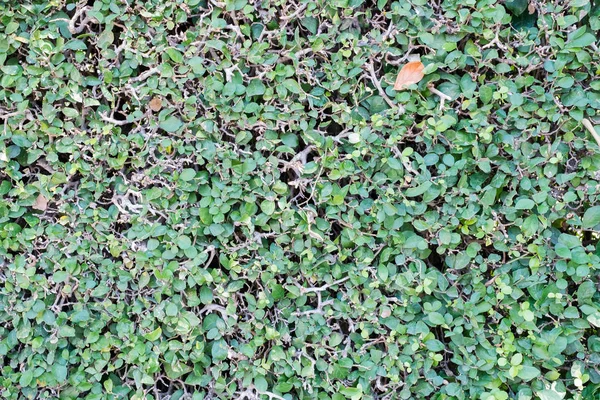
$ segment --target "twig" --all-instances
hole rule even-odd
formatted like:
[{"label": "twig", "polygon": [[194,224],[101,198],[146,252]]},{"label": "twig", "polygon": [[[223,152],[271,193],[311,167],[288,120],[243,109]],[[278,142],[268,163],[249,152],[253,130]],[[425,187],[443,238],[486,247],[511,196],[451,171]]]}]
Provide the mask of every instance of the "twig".
[{"label": "twig", "polygon": [[75,24],[79,19],[81,15],[91,9],[88,5],[80,8],[78,7],[73,16],[69,21],[68,28],[71,34],[78,34],[82,32],[86,28],[87,24],[90,20],[90,17],[86,14],[83,20],[80,21],[79,27],[76,27]]},{"label": "twig", "polygon": [[292,60],[292,55],[294,55],[297,59],[310,53],[313,51],[311,48],[306,48],[293,52],[290,50],[286,51],[284,55],[283,54],[279,60],[279,62],[283,62],[288,60]]},{"label": "twig", "polygon": [[215,246],[211,245],[209,245],[205,250],[204,252],[210,252],[210,255],[206,263],[205,264],[205,268],[208,268],[212,262],[214,258],[216,252],[215,251]]},{"label": "twig", "polygon": [[[222,318],[226,320],[230,315],[227,312],[225,307],[215,304],[209,304],[205,306],[197,313],[201,315],[205,313],[209,313],[215,311],[221,314]],[[237,320],[237,316],[235,315],[231,315],[231,317]]]},{"label": "twig", "polygon": [[295,10],[291,15],[285,16],[281,16],[280,19],[285,21],[293,19],[305,10],[308,4],[309,3],[304,3]]},{"label": "twig", "polygon": [[13,112],[5,114],[0,114],[0,119],[6,119],[23,114],[24,111],[17,111]]},{"label": "twig", "polygon": [[434,94],[440,97],[440,110],[444,109],[444,104],[445,100],[450,101],[452,100],[451,97],[436,89],[432,84],[428,85],[428,89]]},{"label": "twig", "polygon": [[341,279],[340,279],[331,283],[324,285],[320,287],[314,287],[306,288],[297,284],[295,285],[299,287],[299,289],[302,294],[314,292],[321,292],[327,290],[329,287],[337,285],[346,281],[350,279],[350,277],[346,277]]},{"label": "twig", "polygon": [[495,276],[488,280],[485,284],[486,287],[488,287],[494,283],[495,281],[500,275],[495,275]]},{"label": "twig", "polygon": [[405,110],[403,106],[399,104],[394,104],[384,91],[376,75],[372,62],[366,63],[366,67],[370,75],[371,80],[377,89],[380,95],[392,109],[398,108],[400,114],[404,114]]},{"label": "twig", "polygon": [[587,130],[588,130],[593,137],[597,143],[600,148],[600,136],[596,131],[593,125],[588,119],[584,118],[583,120],[582,118],[582,123]]},{"label": "twig", "polygon": [[227,250],[231,252],[235,252],[245,248],[248,247],[253,244],[258,243],[264,238],[270,238],[278,236],[279,235],[273,232],[267,233],[259,233],[255,232],[253,238],[248,240],[245,242],[233,247],[228,247]]},{"label": "twig", "polygon": [[314,145],[309,145],[303,150],[295,155],[290,161],[280,160],[278,161],[284,166],[279,169],[282,171],[288,171],[286,170],[291,169],[296,173],[298,178],[301,178],[304,166],[307,162],[307,157],[310,152],[317,147]]},{"label": "twig", "polygon": [[152,75],[160,72],[160,70],[156,67],[152,67],[138,76],[134,78],[130,79],[130,83],[135,82],[143,81],[145,80]]},{"label": "twig", "polygon": [[133,123],[139,121],[139,119],[137,120],[132,121],[122,120],[117,120],[111,117],[104,113],[99,113],[100,116],[102,120],[106,122],[114,125],[121,126]]},{"label": "twig", "polygon": [[307,316],[313,314],[319,314],[323,315],[324,314],[323,307],[334,304],[332,299],[322,302],[320,298],[320,293],[318,293],[319,295],[319,302],[317,308],[312,310],[309,310],[301,312],[293,312],[292,315],[295,316]]},{"label": "twig", "polygon": [[268,396],[271,399],[286,400],[285,398],[278,395],[274,393],[267,391],[261,391],[257,389],[255,390],[260,394]]}]

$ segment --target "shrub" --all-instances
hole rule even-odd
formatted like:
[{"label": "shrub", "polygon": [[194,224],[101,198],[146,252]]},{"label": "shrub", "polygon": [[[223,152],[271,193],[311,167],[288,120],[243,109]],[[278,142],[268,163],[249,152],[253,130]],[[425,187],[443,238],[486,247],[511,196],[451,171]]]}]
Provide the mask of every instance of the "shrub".
[{"label": "shrub", "polygon": [[[600,393],[599,204],[600,155],[591,131],[600,105],[599,56],[597,45],[600,9],[587,0],[557,1],[492,0],[396,1],[339,0],[310,2],[229,0],[97,1],[29,0],[1,2],[0,21],[0,136],[0,392],[3,398],[111,399],[257,398],[268,399],[593,399]],[[392,88],[400,67],[414,58],[425,64],[424,79],[397,91]]]}]

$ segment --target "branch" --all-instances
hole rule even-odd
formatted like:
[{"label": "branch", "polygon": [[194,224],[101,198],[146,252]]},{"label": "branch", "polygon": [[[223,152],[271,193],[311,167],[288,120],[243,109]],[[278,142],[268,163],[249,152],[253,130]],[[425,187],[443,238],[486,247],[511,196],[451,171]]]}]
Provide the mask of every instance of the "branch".
[{"label": "branch", "polygon": [[24,111],[17,111],[13,112],[5,114],[0,114],[0,119],[7,119],[12,117],[17,116],[24,113]]},{"label": "branch", "polygon": [[125,120],[117,120],[111,117],[110,117],[105,113],[99,113],[100,116],[102,120],[108,123],[119,126],[123,126],[129,124],[139,121],[139,119],[131,121]]},{"label": "branch", "polygon": [[380,95],[392,109],[398,108],[400,114],[404,114],[405,110],[403,106],[399,104],[394,104],[390,98],[387,95],[381,86],[380,82],[376,75],[372,62],[366,64],[367,71],[369,72],[371,80],[377,89]]},{"label": "branch", "polygon": [[451,97],[440,91],[430,84],[429,86],[428,84],[428,89],[434,94],[440,97],[440,110],[444,108],[444,104],[445,100],[450,101],[452,100]]},{"label": "branch", "polygon": [[130,79],[130,83],[133,82],[137,82],[146,80],[146,79],[152,75],[160,72],[160,70],[156,67],[152,67],[138,76],[134,78]]},{"label": "branch", "polygon": [[285,16],[281,16],[280,19],[285,21],[293,19],[305,10],[308,4],[309,3],[304,3],[295,10],[291,15]]},{"label": "branch", "polygon": [[79,27],[76,27],[75,24],[79,19],[81,15],[91,9],[88,5],[80,8],[78,7],[75,12],[73,16],[69,21],[68,28],[71,34],[78,34],[82,32],[86,27],[89,21],[90,21],[90,17],[86,15],[80,23]]},{"label": "branch", "polygon": [[279,60],[279,62],[283,62],[288,60],[292,60],[292,55],[296,57],[298,60],[302,57],[314,51],[310,48],[306,48],[299,50],[296,52],[292,52],[292,50],[290,50],[286,51],[284,55],[283,54]]},{"label": "branch", "polygon": [[327,290],[329,287],[337,285],[346,281],[350,279],[350,277],[346,277],[341,279],[340,279],[331,283],[324,285],[320,287],[314,287],[306,288],[297,284],[296,285],[300,290],[302,294],[314,292],[321,292]]},{"label": "branch", "polygon": [[[225,307],[215,304],[209,304],[205,306],[197,313],[201,315],[205,313],[209,313],[214,311],[219,312],[225,321],[230,316],[227,312]],[[235,315],[231,315],[231,317],[237,320],[237,316]]]},{"label": "branch", "polygon": [[295,316],[307,316],[313,314],[319,314],[323,315],[324,314],[323,307],[327,306],[328,305],[333,305],[333,301],[332,299],[322,302],[321,303],[320,295],[319,298],[319,302],[317,308],[312,310],[309,310],[301,312],[293,312],[292,315]]}]

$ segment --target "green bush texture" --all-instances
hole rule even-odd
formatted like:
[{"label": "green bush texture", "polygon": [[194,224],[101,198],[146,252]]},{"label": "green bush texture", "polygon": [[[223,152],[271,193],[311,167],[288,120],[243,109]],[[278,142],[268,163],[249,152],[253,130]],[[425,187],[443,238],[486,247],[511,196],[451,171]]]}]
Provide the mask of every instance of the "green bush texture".
[{"label": "green bush texture", "polygon": [[[599,7],[589,0],[314,0],[3,0],[0,4],[0,393],[2,399],[286,399],[414,399],[551,400],[600,398],[600,148],[593,135],[600,103]],[[417,58],[425,65],[424,79],[401,90],[392,89],[401,66]]]}]

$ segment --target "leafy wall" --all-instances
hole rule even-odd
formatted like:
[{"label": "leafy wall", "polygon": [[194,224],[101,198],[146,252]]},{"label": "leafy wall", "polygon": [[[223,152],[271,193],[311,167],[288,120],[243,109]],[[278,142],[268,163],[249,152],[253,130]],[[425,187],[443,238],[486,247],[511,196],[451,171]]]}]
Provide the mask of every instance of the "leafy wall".
[{"label": "leafy wall", "polygon": [[[0,394],[5,399],[235,399],[594,399],[600,392],[600,319],[598,230],[600,226],[600,151],[591,134],[600,102],[599,8],[590,1],[487,0],[333,1],[172,0],[6,1],[0,2]],[[392,88],[401,66],[416,58],[425,65],[423,80],[397,91]]]}]

